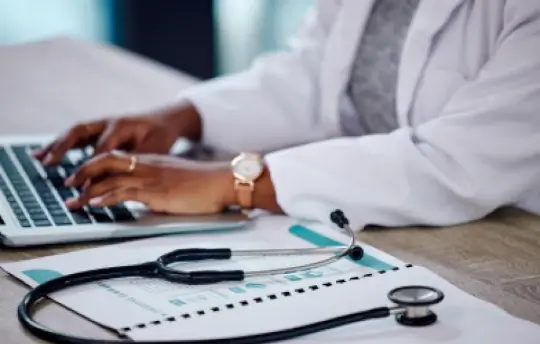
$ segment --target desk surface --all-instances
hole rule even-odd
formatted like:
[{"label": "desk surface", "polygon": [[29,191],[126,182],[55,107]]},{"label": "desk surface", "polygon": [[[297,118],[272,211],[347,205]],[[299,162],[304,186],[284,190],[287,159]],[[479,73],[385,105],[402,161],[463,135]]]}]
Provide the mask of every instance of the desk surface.
[{"label": "desk surface", "polygon": [[[177,92],[196,81],[182,74],[114,49],[65,39],[60,39],[20,47],[0,48],[0,111],[1,117],[0,134],[54,133],[71,125],[72,121],[119,114],[162,105],[172,99]],[[427,267],[469,293],[498,305],[513,314],[540,324],[540,218],[512,209],[504,209],[478,222],[452,228],[436,229],[427,228],[369,229],[359,234],[359,238],[405,261]],[[3,344],[24,344],[38,342],[21,330],[16,319],[16,306],[27,290],[24,286],[0,272],[0,330]],[[48,325],[68,331],[75,329],[78,334],[114,338],[108,333],[55,304],[38,313],[38,319]],[[0,251],[0,262],[13,261],[59,253],[93,246],[89,244],[39,249]]]}]

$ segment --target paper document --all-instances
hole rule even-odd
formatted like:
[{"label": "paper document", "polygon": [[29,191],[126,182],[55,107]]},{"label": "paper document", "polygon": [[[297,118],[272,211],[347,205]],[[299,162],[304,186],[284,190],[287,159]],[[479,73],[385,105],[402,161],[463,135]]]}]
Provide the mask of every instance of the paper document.
[{"label": "paper document", "polygon": [[400,286],[421,284],[435,287],[445,291],[445,300],[431,309],[438,315],[438,321],[434,325],[423,327],[408,327],[398,324],[393,316],[350,324],[292,339],[292,343],[318,343],[397,344],[537,344],[540,337],[540,327],[534,324],[511,316],[499,308],[465,293],[440,277],[421,267],[412,267],[394,271],[372,278],[361,279],[314,290],[309,289],[292,297],[279,297],[274,300],[251,306],[226,310],[152,326],[132,329],[127,336],[135,341],[197,340],[252,335],[303,326],[357,312],[387,305],[392,305],[387,296],[389,290]]},{"label": "paper document", "polygon": [[[104,326],[117,330],[127,328],[189,313],[202,311],[283,290],[290,287],[301,288],[326,279],[333,280],[351,275],[361,275],[400,266],[404,262],[364,244],[365,258],[357,263],[346,258],[323,268],[284,275],[248,279],[240,283],[236,282],[197,286],[181,285],[157,279],[135,278],[105,281],[74,288],[52,295],[53,299]],[[300,225],[286,217],[261,217],[251,227],[233,232],[188,234],[147,239],[121,244],[2,265],[6,271],[31,286],[35,286],[52,278],[85,270],[153,261],[163,254],[181,248],[208,248],[228,247],[240,249],[257,249],[331,246],[346,244],[347,237],[337,230],[318,225]],[[309,256],[267,257],[235,257],[229,261],[210,261],[176,264],[174,268],[186,270],[216,269],[223,270],[264,270],[308,263],[325,258],[329,255],[313,255]]]}]

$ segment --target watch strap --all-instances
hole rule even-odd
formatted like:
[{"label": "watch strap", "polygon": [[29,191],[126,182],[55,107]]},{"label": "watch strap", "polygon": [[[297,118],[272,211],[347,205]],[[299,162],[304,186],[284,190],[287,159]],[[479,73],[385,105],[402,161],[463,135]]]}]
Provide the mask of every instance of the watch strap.
[{"label": "watch strap", "polygon": [[243,209],[253,209],[253,202],[254,182],[245,182],[236,180],[235,185],[237,196],[237,201],[239,206]]}]

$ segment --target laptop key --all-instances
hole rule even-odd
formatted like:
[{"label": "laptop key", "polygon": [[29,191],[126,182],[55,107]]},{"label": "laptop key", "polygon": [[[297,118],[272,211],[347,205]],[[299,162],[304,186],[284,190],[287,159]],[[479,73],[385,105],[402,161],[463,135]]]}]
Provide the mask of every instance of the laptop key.
[{"label": "laptop key", "polygon": [[27,218],[26,215],[18,205],[14,207],[13,211],[15,216],[19,221]]},{"label": "laptop key", "polygon": [[31,219],[34,221],[37,221],[48,220],[48,218],[46,214],[42,212],[43,213],[31,213],[29,214]]},{"label": "laptop key", "polygon": [[19,222],[23,221],[24,220],[28,220],[25,214],[21,212],[16,213],[15,215]]},{"label": "laptop key", "polygon": [[56,206],[60,207],[59,202],[55,196],[53,195],[45,195],[41,197],[42,201],[47,208],[49,209]]},{"label": "laptop key", "polygon": [[50,227],[51,225],[50,221],[46,220],[38,220],[33,222],[36,227]]},{"label": "laptop key", "polygon": [[65,175],[68,177],[75,173],[77,171],[77,167],[75,166],[65,166],[64,169]]},{"label": "laptop key", "polygon": [[54,217],[55,216],[59,216],[66,215],[66,212],[59,206],[55,207],[48,207],[47,209],[50,215]]},{"label": "laptop key", "polygon": [[30,216],[45,215],[45,213],[41,207],[37,204],[28,206],[27,205],[23,203],[23,205],[26,210]]},{"label": "laptop key", "polygon": [[69,188],[63,187],[57,189],[58,193],[62,199],[63,200],[65,201],[75,196],[74,192]]},{"label": "laptop key", "polygon": [[89,216],[87,212],[83,210],[79,210],[75,211],[72,211],[71,214],[75,223],[80,224],[89,224],[93,223]]},{"label": "laptop key", "polygon": [[29,220],[25,219],[21,220],[19,220],[20,225],[25,228],[27,228],[32,227],[32,226]]},{"label": "laptop key", "polygon": [[67,216],[63,215],[61,216],[53,216],[53,220],[56,225],[60,226],[71,225],[72,223],[72,222]]},{"label": "laptop key", "polygon": [[109,209],[111,212],[116,223],[117,222],[127,222],[134,221],[135,219],[132,214],[124,205],[120,204],[112,206],[110,206]]},{"label": "laptop key", "polygon": [[32,181],[42,180],[41,176],[33,162],[31,157],[28,154],[25,146],[13,146],[12,148],[13,152],[19,161],[23,169],[26,173],[29,179]]},{"label": "laptop key", "polygon": [[5,193],[10,192],[10,190],[2,175],[0,175],[0,190],[1,190]]},{"label": "laptop key", "polygon": [[62,177],[59,172],[59,168],[56,166],[44,166],[43,168],[45,172],[47,179],[59,178],[63,178]]},{"label": "laptop key", "polygon": [[28,213],[31,217],[34,216],[34,217],[36,216],[45,215],[44,211],[39,207],[27,207],[26,209]]},{"label": "laptop key", "polygon": [[30,208],[41,208],[40,204],[38,203],[36,199],[32,197],[33,198],[27,197],[29,198],[25,198],[21,199],[25,207]]},{"label": "laptop key", "polygon": [[64,187],[64,178],[62,177],[56,177],[52,178],[49,178],[50,183],[57,189],[60,188]]},{"label": "laptop key", "polygon": [[104,208],[90,207],[89,206],[89,211],[90,213],[98,223],[109,223],[113,222],[112,218],[109,216]]}]

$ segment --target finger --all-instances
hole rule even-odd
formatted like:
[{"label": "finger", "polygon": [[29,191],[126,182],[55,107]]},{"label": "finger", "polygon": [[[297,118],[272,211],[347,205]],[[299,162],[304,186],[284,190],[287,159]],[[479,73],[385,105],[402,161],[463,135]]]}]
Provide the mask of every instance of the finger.
[{"label": "finger", "polygon": [[55,165],[59,163],[68,150],[87,144],[89,141],[105,129],[105,121],[100,121],[87,124],[82,124],[75,126],[50,144],[46,146],[46,148],[38,153],[44,165]]},{"label": "finger", "polygon": [[89,202],[90,205],[98,207],[103,207],[112,206],[124,202],[133,201],[142,203],[151,208],[152,203],[157,202],[160,196],[157,192],[148,189],[138,188],[121,188],[119,189],[115,189],[101,196],[91,199]]},{"label": "finger", "polygon": [[121,119],[116,121],[114,125],[109,126],[105,131],[100,137],[97,142],[94,151],[94,155],[98,155],[118,149],[128,144],[132,136],[132,132],[127,127],[127,123]]},{"label": "finger", "polygon": [[86,145],[102,131],[103,131],[106,125],[105,121],[96,122],[87,124],[81,124],[74,127],[54,141],[38,154],[45,165],[51,165],[58,164],[69,149]]},{"label": "finger", "polygon": [[142,154],[168,154],[173,143],[168,144],[169,138],[164,137],[158,134],[159,135],[149,135],[141,139],[134,143],[132,150],[133,153]]},{"label": "finger", "polygon": [[[118,174],[124,174],[129,173],[132,162],[131,157],[125,154],[117,152],[112,152],[97,156],[84,163],[80,168],[65,181],[65,185],[71,187],[76,187],[84,183],[89,180],[93,180],[101,178],[107,174],[113,175]],[[135,176],[135,172],[141,171],[140,165],[130,174]]]},{"label": "finger", "polygon": [[52,142],[50,143],[49,143],[44,146],[37,149],[32,152],[33,157],[39,160],[42,160],[49,151],[53,144]]},{"label": "finger", "polygon": [[72,209],[82,207],[88,204],[90,200],[104,195],[116,189],[129,188],[140,188],[144,187],[144,181],[142,178],[131,176],[124,176],[124,175],[107,178],[94,184],[90,183],[79,196],[66,201],[66,206]]}]

